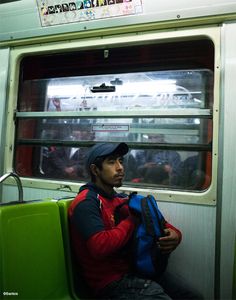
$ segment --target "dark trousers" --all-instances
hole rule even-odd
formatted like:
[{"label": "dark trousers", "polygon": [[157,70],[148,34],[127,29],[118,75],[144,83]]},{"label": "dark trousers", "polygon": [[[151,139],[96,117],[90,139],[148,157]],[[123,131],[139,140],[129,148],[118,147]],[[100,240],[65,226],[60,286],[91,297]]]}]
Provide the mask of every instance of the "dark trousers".
[{"label": "dark trousers", "polygon": [[161,286],[156,282],[152,280],[140,278],[132,275],[125,275],[121,280],[113,282],[106,287],[102,292],[99,299],[117,299],[124,300],[128,299],[135,300],[146,300],[151,299],[168,300],[172,299],[166,294]]},{"label": "dark trousers", "polygon": [[179,300],[203,300],[204,298],[200,293],[193,288],[188,285],[184,280],[179,278],[178,276],[165,272],[163,276],[159,279],[157,281],[162,287],[167,294],[172,298],[170,299]]},{"label": "dark trousers", "polygon": [[124,276],[121,280],[113,282],[106,287],[102,292],[99,298],[108,300],[112,299],[129,300],[127,299],[140,300],[147,300],[151,299],[164,300],[169,300],[173,299],[177,300],[199,300],[204,298],[196,292],[189,288],[179,282],[178,278],[174,278],[173,276],[167,274],[157,281],[148,279],[140,278],[134,275],[128,275]]}]

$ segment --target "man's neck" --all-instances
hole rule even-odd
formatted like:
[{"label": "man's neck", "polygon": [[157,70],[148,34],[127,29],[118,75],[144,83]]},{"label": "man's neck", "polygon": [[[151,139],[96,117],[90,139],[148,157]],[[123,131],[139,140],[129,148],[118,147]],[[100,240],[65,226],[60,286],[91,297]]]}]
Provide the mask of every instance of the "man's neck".
[{"label": "man's neck", "polygon": [[112,197],[114,195],[115,191],[113,187],[106,184],[103,184],[105,183],[98,181],[100,182],[94,182],[95,185],[106,194],[110,197]]}]

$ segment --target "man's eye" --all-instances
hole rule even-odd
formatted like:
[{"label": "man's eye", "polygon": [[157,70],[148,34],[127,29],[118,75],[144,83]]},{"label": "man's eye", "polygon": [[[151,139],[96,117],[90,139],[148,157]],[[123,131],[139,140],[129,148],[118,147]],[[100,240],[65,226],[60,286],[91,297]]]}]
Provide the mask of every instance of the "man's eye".
[{"label": "man's eye", "polygon": [[108,159],[108,163],[113,164],[115,163],[115,160],[114,159],[110,159],[109,161]]},{"label": "man's eye", "polygon": [[118,162],[123,165],[123,158],[113,158],[115,159],[112,158],[108,159],[107,163],[108,162],[110,164],[114,164]]}]

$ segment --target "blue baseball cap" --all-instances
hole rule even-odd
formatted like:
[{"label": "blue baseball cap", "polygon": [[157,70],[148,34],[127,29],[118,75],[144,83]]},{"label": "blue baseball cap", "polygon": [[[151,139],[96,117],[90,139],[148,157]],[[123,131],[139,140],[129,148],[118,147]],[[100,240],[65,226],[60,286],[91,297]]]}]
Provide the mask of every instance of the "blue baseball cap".
[{"label": "blue baseball cap", "polygon": [[121,155],[122,156],[128,153],[129,149],[128,145],[126,143],[122,142],[123,143],[99,143],[92,147],[88,153],[86,163],[86,168],[89,169],[90,165],[94,163],[96,159],[96,158],[101,157],[108,156],[114,153],[117,153]]}]

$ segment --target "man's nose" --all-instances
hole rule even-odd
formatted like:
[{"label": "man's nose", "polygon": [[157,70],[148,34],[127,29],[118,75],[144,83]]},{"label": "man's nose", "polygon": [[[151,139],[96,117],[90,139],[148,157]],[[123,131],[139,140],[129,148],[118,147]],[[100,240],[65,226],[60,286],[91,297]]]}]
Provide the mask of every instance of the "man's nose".
[{"label": "man's nose", "polygon": [[116,167],[117,169],[121,169],[125,168],[123,167],[123,163],[121,162],[119,161],[121,160],[116,160]]}]

